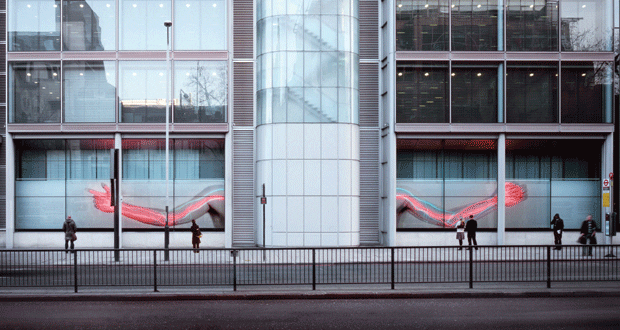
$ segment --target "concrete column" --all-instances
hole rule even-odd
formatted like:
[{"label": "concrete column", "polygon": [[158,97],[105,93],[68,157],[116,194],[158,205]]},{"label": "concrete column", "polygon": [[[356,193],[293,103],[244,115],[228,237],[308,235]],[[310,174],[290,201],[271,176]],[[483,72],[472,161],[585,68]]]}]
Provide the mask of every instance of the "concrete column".
[{"label": "concrete column", "polygon": [[504,245],[505,239],[506,217],[505,219],[506,212],[505,199],[506,195],[505,186],[506,182],[505,177],[506,153],[506,141],[505,134],[501,133],[499,136],[497,145],[498,155],[498,174],[497,178],[498,194],[498,210],[497,217],[498,215],[497,230],[497,245]]},{"label": "concrete column", "polygon": [[5,141],[6,149],[6,216],[6,248],[11,249],[14,247],[15,219],[15,154],[12,134],[8,133],[7,132]]}]

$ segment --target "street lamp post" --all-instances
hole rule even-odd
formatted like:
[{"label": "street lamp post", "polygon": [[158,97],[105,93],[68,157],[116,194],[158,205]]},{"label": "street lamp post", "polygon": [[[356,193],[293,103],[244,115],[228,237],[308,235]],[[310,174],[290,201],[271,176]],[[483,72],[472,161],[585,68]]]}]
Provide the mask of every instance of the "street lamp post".
[{"label": "street lamp post", "polygon": [[172,25],[172,21],[167,21],[163,23],[167,30],[166,62],[167,69],[166,76],[166,96],[165,100],[166,104],[166,112],[165,135],[165,186],[166,192],[165,209],[166,213],[165,226],[165,256],[164,254],[165,261],[169,261],[169,128],[170,116],[169,112],[170,74],[170,28]]}]

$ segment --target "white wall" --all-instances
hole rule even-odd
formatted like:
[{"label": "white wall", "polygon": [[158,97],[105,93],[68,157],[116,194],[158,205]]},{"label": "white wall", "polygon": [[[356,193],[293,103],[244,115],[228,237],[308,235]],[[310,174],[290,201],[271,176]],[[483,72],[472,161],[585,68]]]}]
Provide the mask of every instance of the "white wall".
[{"label": "white wall", "polygon": [[[458,240],[456,240],[456,231],[452,232],[397,232],[396,238],[396,246],[453,246],[458,245]],[[504,245],[554,245],[554,239],[552,231],[546,231],[542,232],[506,232]],[[478,245],[497,245],[497,232],[477,232],[476,238]],[[580,233],[577,231],[568,231],[563,234],[562,243],[566,245],[574,245]],[[605,241],[601,239],[605,233],[598,233],[599,239],[599,245]],[[466,234],[465,236],[464,245],[468,244]]]}]

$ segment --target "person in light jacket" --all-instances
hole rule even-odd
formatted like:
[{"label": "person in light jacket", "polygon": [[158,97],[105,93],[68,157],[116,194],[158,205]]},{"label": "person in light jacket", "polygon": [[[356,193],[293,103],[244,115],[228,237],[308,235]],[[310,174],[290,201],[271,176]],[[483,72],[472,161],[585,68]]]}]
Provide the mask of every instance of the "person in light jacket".
[{"label": "person in light jacket", "polygon": [[462,250],[463,241],[465,238],[464,234],[465,224],[464,220],[461,218],[457,224],[456,226],[457,232],[456,238],[459,242],[459,250]]},{"label": "person in light jacket", "polygon": [[63,224],[62,228],[65,234],[65,247],[66,253],[68,253],[69,243],[70,241],[70,247],[72,251],[74,248],[74,242],[76,238],[75,234],[77,230],[77,227],[75,221],[70,217],[72,216],[68,216]]}]

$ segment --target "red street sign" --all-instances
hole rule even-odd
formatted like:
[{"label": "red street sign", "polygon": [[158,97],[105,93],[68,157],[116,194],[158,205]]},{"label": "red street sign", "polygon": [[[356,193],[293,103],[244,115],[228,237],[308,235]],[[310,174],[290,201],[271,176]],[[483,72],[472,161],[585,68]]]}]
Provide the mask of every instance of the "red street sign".
[{"label": "red street sign", "polygon": [[613,172],[609,174],[609,177],[612,181],[614,176]]},{"label": "red street sign", "polygon": [[609,182],[606,178],[603,182],[603,186],[606,187],[610,186],[609,185]]},{"label": "red street sign", "polygon": [[261,204],[267,204],[267,200],[266,197],[261,197]]}]

